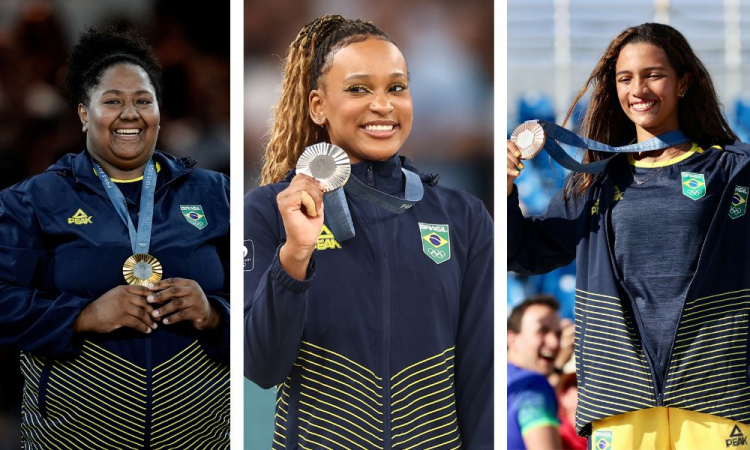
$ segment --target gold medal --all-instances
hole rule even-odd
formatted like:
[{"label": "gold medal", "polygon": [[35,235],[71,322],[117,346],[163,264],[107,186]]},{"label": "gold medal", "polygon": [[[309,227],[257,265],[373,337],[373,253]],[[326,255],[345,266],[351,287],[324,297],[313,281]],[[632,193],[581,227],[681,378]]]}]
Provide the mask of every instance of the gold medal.
[{"label": "gold medal", "polygon": [[162,277],[162,268],[161,264],[154,256],[144,253],[139,253],[131,256],[126,260],[123,266],[123,276],[128,284],[133,285],[147,286],[148,284],[158,282]]},{"label": "gold medal", "polygon": [[513,132],[510,139],[517,146],[521,153],[523,159],[530,159],[537,155],[543,148],[546,140],[545,133],[541,126],[535,121],[527,121],[517,127]]}]

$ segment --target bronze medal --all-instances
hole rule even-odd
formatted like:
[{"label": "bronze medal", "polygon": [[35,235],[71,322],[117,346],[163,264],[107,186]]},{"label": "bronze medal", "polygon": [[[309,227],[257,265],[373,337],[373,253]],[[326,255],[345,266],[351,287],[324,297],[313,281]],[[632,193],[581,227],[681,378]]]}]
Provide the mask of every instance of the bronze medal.
[{"label": "bronze medal", "polygon": [[534,157],[543,149],[546,139],[544,131],[541,126],[535,121],[526,121],[515,129],[511,135],[510,139],[518,148],[521,153],[523,159],[530,159]]},{"label": "bronze medal", "polygon": [[126,260],[123,266],[123,276],[128,284],[133,285],[147,286],[148,284],[157,282],[161,280],[163,271],[161,264],[154,256],[144,253],[139,253],[131,256]]}]

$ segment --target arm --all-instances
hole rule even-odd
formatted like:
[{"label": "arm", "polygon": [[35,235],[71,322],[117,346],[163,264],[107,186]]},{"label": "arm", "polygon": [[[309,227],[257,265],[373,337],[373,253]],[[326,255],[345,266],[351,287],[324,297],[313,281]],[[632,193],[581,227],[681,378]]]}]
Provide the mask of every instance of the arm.
[{"label": "arm", "polygon": [[[261,387],[268,388],[281,382],[288,375],[297,356],[305,324],[309,289],[314,277],[314,263],[312,254],[323,220],[322,214],[310,219],[302,210],[298,188],[309,180],[294,182],[274,199],[272,190],[266,188],[256,189],[245,198],[245,245],[247,253],[244,274],[245,280],[244,303],[245,327],[245,375]],[[322,207],[322,191],[313,194],[317,207]],[[306,232],[305,244],[299,245],[300,229]],[[297,193],[290,202],[289,192]],[[292,227],[296,218],[299,228]],[[311,191],[312,186],[302,186]]]},{"label": "arm", "polygon": [[561,439],[557,428],[552,426],[540,426],[529,431],[522,436],[527,450],[544,450],[561,449],[562,447]]},{"label": "arm", "polygon": [[475,213],[469,223],[476,224],[471,229],[468,257],[463,279],[460,303],[460,312],[456,345],[456,390],[458,419],[464,446],[471,449],[493,449],[493,271],[493,222],[481,203],[477,202],[474,206]]},{"label": "arm", "polygon": [[585,212],[584,207],[585,202],[578,198],[564,199],[562,190],[556,193],[544,215],[537,217],[524,218],[519,205],[518,191],[513,184],[513,189],[507,200],[507,230],[508,269],[521,274],[539,274],[548,272],[571,263],[575,257],[577,241],[577,233],[578,217]]},{"label": "arm", "polygon": [[518,422],[525,446],[529,450],[550,450],[562,448],[561,439],[559,433],[559,420],[557,414],[557,402],[554,392],[550,386],[540,377],[538,381],[527,387],[526,391],[521,394],[518,399],[518,409],[517,416]]},{"label": "arm", "polygon": [[92,300],[68,294],[55,294],[38,289],[45,276],[48,254],[37,218],[25,192],[11,188],[0,193],[0,311],[0,345],[13,345],[23,350],[55,358],[60,358],[76,354],[78,349],[74,342],[74,325],[81,312]]}]

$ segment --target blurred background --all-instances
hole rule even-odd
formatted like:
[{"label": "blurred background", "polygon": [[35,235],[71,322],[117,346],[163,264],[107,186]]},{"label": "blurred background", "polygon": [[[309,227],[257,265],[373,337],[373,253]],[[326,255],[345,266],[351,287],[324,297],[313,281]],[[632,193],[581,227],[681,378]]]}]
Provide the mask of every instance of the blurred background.
[{"label": "blurred background", "polygon": [[[396,42],[406,58],[411,76],[410,88],[414,105],[414,122],[412,131],[401,152],[413,160],[419,171],[440,173],[440,185],[467,191],[482,199],[492,213],[493,152],[493,2],[489,0],[467,0],[460,2],[445,0],[382,0],[378,1],[326,0],[245,0],[245,138],[244,153],[245,187],[247,191],[258,185],[261,165],[260,159],[265,147],[272,109],[277,100],[281,82],[281,66],[287,48],[304,25],[323,14],[339,14],[351,19],[363,19],[371,21],[388,34]],[[246,379],[245,392],[245,442],[248,449],[268,449],[271,445],[275,389],[263,391]]]},{"label": "blurred background", "polygon": [[[711,74],[726,116],[735,133],[746,143],[750,140],[750,57],[750,0],[507,0],[507,32],[508,134],[523,121],[534,119],[562,122],[574,96],[583,85],[608,44],[627,27],[647,22],[667,23],[678,29],[687,39]],[[507,295],[508,311],[527,297],[539,293],[554,294],[562,304],[562,317],[573,318],[575,279],[575,264],[542,276],[522,277],[508,273]],[[545,210],[553,193],[562,187],[566,171],[543,153],[527,163],[533,170],[525,170],[516,182],[524,211],[528,214],[539,214]],[[585,110],[585,104],[574,113],[571,128],[576,129]]]},{"label": "blurred background", "polygon": [[[179,156],[192,156],[199,162],[197,166],[229,173],[229,2],[213,2],[209,8],[184,7],[184,2],[170,0],[1,0],[0,5],[0,138],[0,188],[4,188],[44,170],[65,153],[82,151],[86,145],[74,104],[69,103],[64,85],[66,59],[84,27],[110,21],[137,29],[155,50],[164,70],[164,98],[161,106],[161,130],[157,148]],[[21,382],[17,349],[0,346],[0,446],[0,450],[19,448]]]}]

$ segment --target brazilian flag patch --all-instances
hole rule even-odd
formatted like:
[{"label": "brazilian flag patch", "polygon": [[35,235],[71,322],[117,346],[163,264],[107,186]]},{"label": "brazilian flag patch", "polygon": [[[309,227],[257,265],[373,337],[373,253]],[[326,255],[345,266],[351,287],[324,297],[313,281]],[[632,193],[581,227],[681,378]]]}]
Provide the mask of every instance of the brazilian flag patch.
[{"label": "brazilian flag patch", "polygon": [[744,215],[746,211],[747,202],[748,198],[748,193],[750,190],[748,187],[736,186],[732,199],[729,211],[729,217],[732,219],[736,219]]},{"label": "brazilian flag patch", "polygon": [[612,450],[612,431],[595,431],[591,442],[593,443],[592,448],[596,450]]},{"label": "brazilian flag patch", "polygon": [[180,205],[181,212],[189,224],[194,225],[197,229],[201,230],[207,226],[207,220],[204,213],[201,205]]},{"label": "brazilian flag patch", "polygon": [[706,195],[706,187],[705,178],[703,174],[692,173],[688,172],[682,172],[682,191],[684,195],[693,200],[698,200]]},{"label": "brazilian flag patch", "polygon": [[418,223],[421,235],[423,252],[438,265],[450,259],[451,255],[449,226],[446,224],[436,224]]}]

